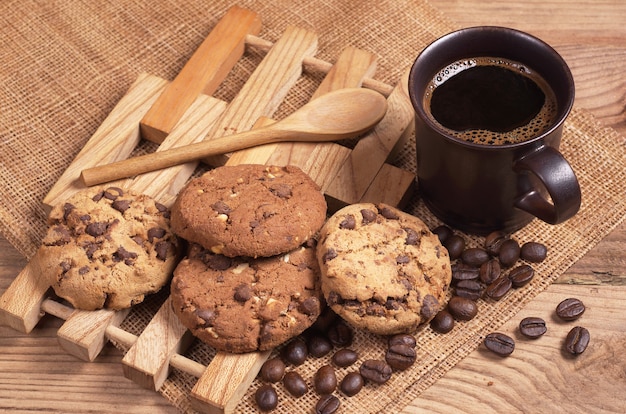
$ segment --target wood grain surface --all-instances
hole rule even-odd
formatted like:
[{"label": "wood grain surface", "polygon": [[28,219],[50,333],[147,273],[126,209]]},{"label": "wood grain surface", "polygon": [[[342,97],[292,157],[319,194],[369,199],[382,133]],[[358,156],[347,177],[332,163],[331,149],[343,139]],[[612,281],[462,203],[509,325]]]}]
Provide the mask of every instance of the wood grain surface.
[{"label": "wood grain surface", "polygon": [[[544,316],[549,323],[549,332],[537,342],[519,340],[517,352],[503,361],[479,348],[404,409],[404,413],[458,412],[465,413],[513,412],[624,413],[626,409],[623,394],[626,387],[626,313],[619,308],[626,305],[626,223],[623,223],[566,272],[556,283],[530,303],[525,309],[501,329],[514,335],[519,319],[530,314]],[[626,61],[626,2],[619,0],[429,0],[459,27],[486,24],[514,27],[541,37],[561,53],[571,67],[577,86],[576,106],[590,110],[602,123],[626,135],[626,79],[624,72]],[[25,335],[6,327],[0,327],[0,412],[77,412],[174,413],[175,409],[158,393],[143,389],[123,376],[120,352],[108,344],[95,362],[87,363],[68,355],[58,344],[56,333],[61,321],[46,316],[31,334]],[[580,297],[589,303],[589,308],[579,323],[591,329],[592,341],[584,359],[570,359],[561,353],[561,342],[570,325],[559,323],[552,318],[554,308],[560,299],[571,296]],[[0,238],[0,294],[5,291],[13,279],[26,264],[26,260],[17,253],[4,238]]]}]

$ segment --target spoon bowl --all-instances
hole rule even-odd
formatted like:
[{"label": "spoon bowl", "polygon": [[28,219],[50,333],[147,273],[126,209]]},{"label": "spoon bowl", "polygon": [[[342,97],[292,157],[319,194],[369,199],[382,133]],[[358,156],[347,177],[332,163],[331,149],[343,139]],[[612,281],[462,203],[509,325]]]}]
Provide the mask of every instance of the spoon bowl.
[{"label": "spoon bowl", "polygon": [[265,127],[228,136],[212,139],[206,139],[200,142],[140,156],[96,167],[86,169],[81,172],[81,180],[87,186],[99,184],[202,159],[207,157],[270,143],[293,141],[322,142],[358,137],[378,123],[386,113],[387,102],[383,95],[375,91],[362,88],[344,88],[325,94],[311,101],[283,119]]}]

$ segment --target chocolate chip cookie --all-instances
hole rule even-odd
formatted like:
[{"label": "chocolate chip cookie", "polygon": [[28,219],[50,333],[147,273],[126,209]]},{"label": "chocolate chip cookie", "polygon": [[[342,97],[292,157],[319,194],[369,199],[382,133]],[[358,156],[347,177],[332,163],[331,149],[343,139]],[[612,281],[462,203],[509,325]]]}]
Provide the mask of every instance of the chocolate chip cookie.
[{"label": "chocolate chip cookie", "polygon": [[100,187],[79,192],[65,202],[54,207],[48,218],[49,228],[42,242],[41,263],[42,271],[57,295],[67,300],[77,309],[94,310],[102,308],[117,309],[127,308],[143,301],[145,295],[159,291],[169,280],[178,260],[179,241],[170,229],[168,208],[145,195],[114,187]]},{"label": "chocolate chip cookie", "polygon": [[286,254],[267,258],[254,259],[247,257],[230,258],[220,254],[215,254],[193,242],[187,257],[182,260],[175,270],[171,286],[171,297],[173,309],[183,324],[199,339],[220,351],[239,353],[270,349],[298,335],[313,323],[321,312],[322,297],[319,285],[319,270],[313,246],[304,245]]},{"label": "chocolate chip cookie", "polygon": [[197,243],[214,253],[232,257],[242,256],[266,257],[284,253],[294,249],[311,237],[319,230],[326,218],[326,201],[317,184],[299,168],[294,166],[282,167],[248,164],[244,165],[218,167],[190,181],[180,192],[172,208],[172,227],[176,234],[189,241]]},{"label": "chocolate chip cookie", "polygon": [[353,325],[371,332],[384,335],[415,332],[420,325],[431,320],[444,304],[451,278],[451,267],[447,250],[441,245],[437,236],[433,234],[421,220],[416,217],[384,204],[361,203],[348,206],[336,212],[321,229],[317,252],[321,273],[322,290],[329,306],[342,317]]}]

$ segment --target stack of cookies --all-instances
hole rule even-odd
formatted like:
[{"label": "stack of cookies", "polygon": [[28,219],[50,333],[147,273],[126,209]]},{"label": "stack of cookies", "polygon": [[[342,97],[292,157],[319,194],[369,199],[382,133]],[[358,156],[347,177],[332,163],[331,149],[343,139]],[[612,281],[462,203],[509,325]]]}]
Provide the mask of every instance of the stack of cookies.
[{"label": "stack of cookies", "polygon": [[299,168],[291,166],[238,165],[219,167],[191,180],[180,192],[172,208],[171,224],[175,233],[190,242],[189,252],[175,270],[171,286],[171,295],[174,311],[186,327],[197,337],[218,350],[237,353],[271,349],[304,331],[319,317],[323,303],[320,285],[319,267],[316,259],[314,237],[325,222],[327,208],[325,199],[316,183]]}]

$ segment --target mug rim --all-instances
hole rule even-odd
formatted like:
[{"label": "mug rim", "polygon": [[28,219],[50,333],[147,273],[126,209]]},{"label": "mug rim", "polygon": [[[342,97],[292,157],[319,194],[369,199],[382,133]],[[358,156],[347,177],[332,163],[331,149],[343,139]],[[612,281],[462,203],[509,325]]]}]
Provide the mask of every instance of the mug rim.
[{"label": "mug rim", "polygon": [[[503,26],[482,25],[462,28],[448,33],[436,39],[425,47],[417,56],[410,69],[408,79],[408,92],[414,111],[426,125],[447,139],[468,147],[485,150],[492,149],[524,147],[541,140],[548,136],[561,127],[573,108],[575,97],[575,86],[573,76],[569,67],[564,59],[551,45],[539,38],[521,30]],[[432,120],[426,113],[423,106],[423,91],[418,97],[414,85],[416,81],[417,73],[424,59],[428,59],[431,54],[453,38],[477,32],[490,32],[494,34],[507,34],[522,38],[527,42],[536,44],[553,57],[563,75],[567,84],[568,95],[565,101],[559,107],[557,116],[550,127],[535,137],[520,142],[494,145],[481,144],[468,141],[455,137]],[[428,78],[432,78],[437,71],[459,59],[475,57],[481,57],[478,53],[464,56],[460,56],[438,67]],[[528,65],[535,70],[533,65]],[[551,83],[547,83],[552,87]]]}]

